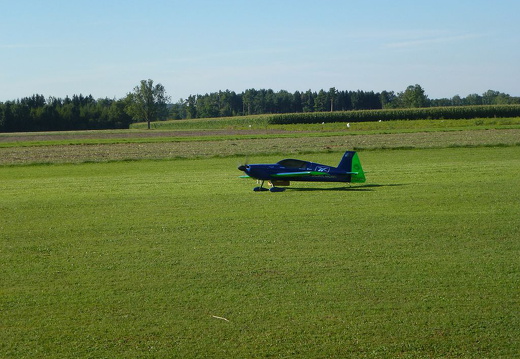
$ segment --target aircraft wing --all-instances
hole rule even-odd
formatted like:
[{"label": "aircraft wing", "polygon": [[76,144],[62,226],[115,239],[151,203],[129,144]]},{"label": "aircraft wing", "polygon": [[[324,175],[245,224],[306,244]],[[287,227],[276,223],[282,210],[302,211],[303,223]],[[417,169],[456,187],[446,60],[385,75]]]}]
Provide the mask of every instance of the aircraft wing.
[{"label": "aircraft wing", "polygon": [[[311,171],[304,171],[300,172],[289,172],[272,174],[271,176],[274,177],[290,177],[309,176],[332,176],[332,174],[328,173],[329,172]],[[336,173],[334,175],[356,175],[360,172],[346,172]]]},{"label": "aircraft wing", "polygon": [[296,177],[300,176],[317,175],[323,176],[324,175],[328,175],[330,174],[325,172],[311,171],[304,171],[300,172],[295,172],[277,173],[272,175],[272,177]]}]

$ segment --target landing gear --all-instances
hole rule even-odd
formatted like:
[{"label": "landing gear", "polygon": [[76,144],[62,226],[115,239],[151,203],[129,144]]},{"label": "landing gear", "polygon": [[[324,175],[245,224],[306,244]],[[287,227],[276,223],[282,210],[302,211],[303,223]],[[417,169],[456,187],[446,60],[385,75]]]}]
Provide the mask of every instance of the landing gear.
[{"label": "landing gear", "polygon": [[[269,189],[263,187],[264,183],[264,180],[262,180],[259,187],[256,187],[252,190],[256,192],[269,191]],[[257,182],[258,184],[258,181]]]},{"label": "landing gear", "polygon": [[260,184],[260,186],[254,188],[253,191],[258,192],[266,191],[275,192],[281,192],[285,191],[285,188],[275,187],[270,181],[269,184],[272,187],[268,189],[268,188],[263,187],[265,181],[262,180]]}]

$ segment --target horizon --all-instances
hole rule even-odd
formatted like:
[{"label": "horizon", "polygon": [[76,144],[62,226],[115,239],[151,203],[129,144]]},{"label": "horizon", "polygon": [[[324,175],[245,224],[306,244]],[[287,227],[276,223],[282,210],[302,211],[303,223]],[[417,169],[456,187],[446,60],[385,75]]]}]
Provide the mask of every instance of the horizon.
[{"label": "horizon", "polygon": [[[119,98],[113,97],[96,97],[91,94],[76,93],[74,94],[70,94],[63,97],[51,96],[47,96],[44,94],[34,94],[14,99],[3,101],[0,100],[0,103],[15,102],[26,98],[30,98],[34,96],[43,96],[46,102],[50,99],[54,98],[60,100],[71,99],[75,96],[82,96],[86,98],[90,96],[96,101],[108,99],[117,101],[124,99],[126,95]],[[454,96],[439,98],[431,98],[425,91],[425,95],[428,100],[441,100],[446,99],[450,100],[457,96],[463,99],[472,95],[485,96],[486,92],[491,91],[495,91],[515,98],[520,96],[516,96],[494,89],[489,89],[481,93],[471,93],[467,96],[454,95]],[[224,92],[228,91],[233,92],[237,95],[243,95],[247,90],[266,91],[272,90],[275,94],[287,90],[283,89],[277,91],[270,89],[248,89],[238,92],[226,89],[227,90],[220,90],[204,94],[191,94],[188,96],[206,96],[220,92]],[[339,92],[354,92],[361,91],[367,93],[373,92],[375,94],[381,94],[383,91],[392,92],[387,90],[377,91],[369,90],[365,91],[361,90],[356,90],[338,89],[334,89]],[[310,89],[306,90],[296,90],[293,92],[287,91],[293,95],[297,92],[303,94],[309,91],[317,95],[322,90],[328,93],[329,90],[323,89],[315,90]],[[179,103],[180,99],[186,101],[188,97],[175,100],[172,98],[168,104],[173,105]],[[406,89],[399,91],[392,91],[397,95],[405,91]],[[167,90],[166,93],[168,95]]]}]

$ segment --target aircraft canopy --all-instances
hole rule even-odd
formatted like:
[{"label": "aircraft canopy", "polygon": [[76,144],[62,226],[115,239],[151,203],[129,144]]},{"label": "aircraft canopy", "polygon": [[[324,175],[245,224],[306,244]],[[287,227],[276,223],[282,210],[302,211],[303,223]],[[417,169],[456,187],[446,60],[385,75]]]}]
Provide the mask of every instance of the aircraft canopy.
[{"label": "aircraft canopy", "polygon": [[309,162],[300,160],[292,159],[286,159],[279,161],[278,164],[287,168],[298,169],[306,169],[308,163]]}]

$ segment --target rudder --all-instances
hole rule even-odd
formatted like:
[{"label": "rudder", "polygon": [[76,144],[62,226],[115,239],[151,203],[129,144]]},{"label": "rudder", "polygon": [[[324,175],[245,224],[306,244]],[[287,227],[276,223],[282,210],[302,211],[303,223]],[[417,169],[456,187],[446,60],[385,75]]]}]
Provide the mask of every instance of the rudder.
[{"label": "rudder", "polygon": [[353,183],[364,183],[366,180],[359,158],[356,151],[346,151],[344,155],[337,168],[343,170],[347,172],[351,175],[350,182]]}]

